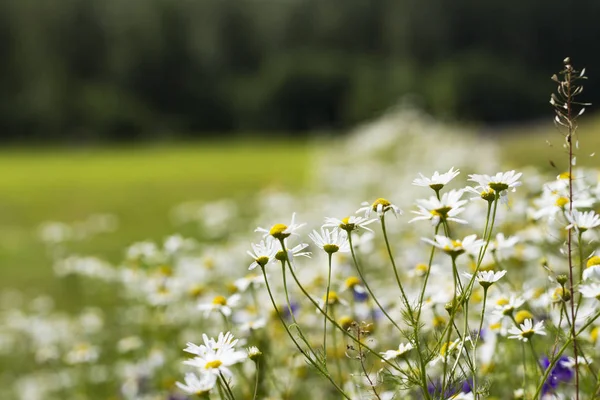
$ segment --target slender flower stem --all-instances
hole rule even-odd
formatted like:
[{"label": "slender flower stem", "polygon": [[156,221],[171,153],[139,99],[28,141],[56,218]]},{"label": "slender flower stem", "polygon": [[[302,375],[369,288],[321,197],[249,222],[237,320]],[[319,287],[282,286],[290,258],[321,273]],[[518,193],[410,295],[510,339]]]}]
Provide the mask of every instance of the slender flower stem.
[{"label": "slender flower stem", "polygon": [[261,266],[267,289],[269,296],[276,313],[280,320],[289,337],[290,337],[297,348],[307,361],[310,364],[318,370],[324,377],[330,381],[330,382],[342,396],[348,400],[352,400],[337,384],[331,377],[327,371],[320,367],[320,366],[300,345],[294,337],[290,331],[277,306],[272,294],[267,278],[265,269]]},{"label": "slender flower stem", "polygon": [[[346,336],[354,342],[358,344],[358,339],[341,326],[337,321],[325,313],[324,310],[318,303],[306,290],[301,284],[293,270],[291,270],[291,274],[295,281],[298,286],[303,293],[317,309],[321,313],[326,316],[330,323],[339,330]],[[402,372],[400,368],[389,361],[384,359],[381,355],[371,348],[363,343],[361,343],[361,346],[368,350],[375,356],[383,362],[392,368],[400,372]]]},{"label": "slender flower stem", "polygon": [[481,316],[479,327],[477,334],[476,334],[473,346],[473,366],[474,364],[473,373],[473,392],[475,396],[475,400],[479,397],[477,390],[477,374],[478,370],[476,366],[477,366],[477,358],[476,360],[477,352],[477,346],[482,329],[483,323],[486,307],[487,294],[489,287],[484,287],[484,295]]},{"label": "slender flower stem", "polygon": [[[386,228],[385,219],[385,213],[380,218],[381,225],[385,243],[387,250],[394,272],[397,284],[400,290],[406,307],[409,315],[411,319],[413,319],[413,315],[411,307],[404,289],[400,279],[396,264],[391,250],[391,246],[390,246]],[[411,322],[414,323],[414,321]]]},{"label": "slender flower stem", "polygon": [[[419,297],[419,301],[417,307],[417,313],[416,322],[418,325],[422,309],[422,306],[426,289],[431,269],[436,248],[436,246],[432,246],[427,269],[422,289]],[[438,233],[440,224],[438,224],[435,229],[434,238]]]},{"label": "slender flower stem", "polygon": [[[329,300],[330,288],[331,279],[332,261],[332,253],[328,253],[328,272],[327,285],[324,305],[325,313],[326,315],[328,311]],[[324,326],[323,331],[323,347],[325,364],[327,360],[327,319],[328,318],[324,317],[324,323],[323,321]]]},{"label": "slender flower stem", "polygon": [[219,374],[220,378],[224,385],[229,397],[232,399],[230,400],[235,400],[235,396],[233,393],[231,388],[229,384],[221,372],[219,372]]},{"label": "slender flower stem", "polygon": [[[574,132],[574,128],[572,116],[572,95],[571,91],[572,69],[571,65],[567,64],[565,68],[566,102],[568,126],[567,139],[569,155],[569,170],[568,177],[569,199],[569,212],[572,216],[574,198],[573,193],[573,180],[572,176],[573,168],[573,146],[572,141]],[[571,301],[571,315],[573,323],[571,327],[571,331],[573,342],[573,347],[575,362],[575,384],[576,400],[579,400],[579,376],[577,354],[578,356],[574,323],[576,317],[574,301]],[[569,273],[569,282],[571,294],[574,295],[573,265],[572,254],[572,233],[570,228],[567,233],[568,237],[567,242]]]},{"label": "slender flower stem", "polygon": [[[334,360],[336,367],[338,377],[343,387],[344,383],[344,378],[342,374],[342,370],[340,360],[338,356],[337,334],[337,330],[333,330],[332,334],[333,350]],[[332,317],[335,321],[335,307],[332,307]]]},{"label": "slender flower stem", "polygon": [[[454,322],[455,315],[458,308],[458,295],[457,276],[456,257],[454,254],[452,257],[452,265],[454,281],[454,296],[452,300],[452,311],[450,316],[449,327],[447,332],[447,336],[444,343],[446,346],[446,350],[444,355],[443,372],[442,394],[445,393],[447,381],[450,381],[446,375],[448,363],[448,358],[450,350],[450,339]],[[457,357],[460,358],[460,351]]]},{"label": "slender flower stem", "polygon": [[543,367],[540,363],[539,357],[538,356],[533,345],[533,341],[531,337],[528,341],[534,360],[535,364],[539,367],[542,374],[545,372]]},{"label": "slender flower stem", "polygon": [[374,294],[370,287],[370,286],[364,276],[360,267],[355,253],[350,232],[348,235],[349,245],[354,264],[357,271],[361,280],[368,292],[371,297],[377,305],[382,312],[388,319],[398,330],[398,331],[402,331],[398,324],[392,319],[385,309],[380,303],[377,298]]},{"label": "slender flower stem", "polygon": [[255,384],[253,396],[253,400],[256,400],[258,392],[259,383],[260,367],[260,360],[257,360],[255,363],[256,367],[255,376]]}]

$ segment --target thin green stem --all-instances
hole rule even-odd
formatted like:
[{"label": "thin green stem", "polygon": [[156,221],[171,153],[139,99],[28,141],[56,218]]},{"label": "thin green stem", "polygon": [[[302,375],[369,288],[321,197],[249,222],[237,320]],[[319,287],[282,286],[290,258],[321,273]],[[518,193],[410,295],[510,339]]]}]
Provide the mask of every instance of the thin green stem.
[{"label": "thin green stem", "polygon": [[[396,264],[393,256],[389,242],[385,221],[385,214],[380,216],[380,220],[383,234],[387,250],[388,255],[390,259],[394,272],[397,284],[400,290],[406,307],[408,312],[411,319],[413,319],[412,309],[409,302],[400,279]],[[414,321],[411,322],[414,323]]]},{"label": "thin green stem", "polygon": [[273,297],[272,292],[268,283],[265,269],[261,266],[267,289],[269,296],[276,313],[280,320],[289,337],[290,337],[297,348],[307,361],[310,364],[318,370],[323,376],[330,381],[330,382],[342,396],[349,400],[351,399],[337,384],[331,377],[326,370],[323,370],[319,365],[300,345],[291,333],[278,308]]},{"label": "thin green stem", "polygon": [[258,392],[259,383],[260,367],[260,360],[257,360],[255,363],[256,367],[255,376],[255,383],[253,396],[253,400],[256,400]]},{"label": "thin green stem", "polygon": [[[336,367],[338,377],[342,384],[342,387],[344,384],[344,378],[342,374],[342,370],[340,360],[338,356],[337,334],[337,330],[333,330],[332,333],[333,350],[334,360]],[[332,317],[335,321],[335,309],[336,308],[332,307]]]},{"label": "thin green stem", "polygon": [[[296,283],[300,289],[303,293],[316,308],[321,314],[326,315],[329,322],[346,336],[356,343],[359,343],[358,339],[351,334],[346,330],[336,321],[324,312],[324,310],[312,297],[301,284],[293,270],[292,269],[291,273]],[[365,348],[378,358],[383,362],[398,371],[402,370],[389,361],[384,359],[380,354],[376,352],[371,348],[363,343],[360,345]]]},{"label": "thin green stem", "polygon": [[477,391],[477,358],[476,360],[477,354],[477,346],[482,329],[486,307],[487,294],[489,287],[484,287],[484,294],[483,303],[480,321],[478,332],[476,334],[473,346],[473,363],[474,367],[472,373],[473,371],[473,392],[476,400],[478,399],[479,395]]},{"label": "thin green stem", "polygon": [[223,383],[228,394],[231,399],[231,400],[235,400],[235,395],[234,395],[230,386],[228,382],[225,378],[221,372],[219,372],[219,374],[220,378]]},{"label": "thin green stem", "polygon": [[[328,272],[327,285],[324,306],[325,310],[325,314],[327,314],[328,310],[331,279],[332,261],[332,253],[328,253]],[[324,326],[323,331],[323,347],[325,364],[327,360],[327,319],[328,318],[324,317],[324,323],[323,321]]]},{"label": "thin green stem", "polygon": [[362,282],[373,300],[377,305],[382,312],[387,318],[400,332],[402,331],[398,324],[392,319],[385,309],[380,303],[377,298],[374,294],[364,276],[360,267],[355,253],[351,233],[348,234],[349,246],[351,251],[351,255],[357,271]]}]

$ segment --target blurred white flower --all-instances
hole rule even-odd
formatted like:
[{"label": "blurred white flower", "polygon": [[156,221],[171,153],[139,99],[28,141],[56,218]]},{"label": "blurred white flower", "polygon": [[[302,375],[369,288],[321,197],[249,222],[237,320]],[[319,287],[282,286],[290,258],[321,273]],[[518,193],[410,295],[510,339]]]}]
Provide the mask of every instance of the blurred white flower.
[{"label": "blurred white flower", "polygon": [[349,252],[350,250],[347,233],[339,228],[337,227],[331,230],[323,228],[322,227],[320,233],[314,229],[313,232],[308,234],[311,240],[320,248],[328,254],[332,254],[338,252]]},{"label": "blurred white flower", "polygon": [[365,218],[369,218],[372,212],[376,212],[381,218],[385,213],[389,211],[393,213],[396,217],[403,214],[402,210],[398,207],[387,200],[383,198],[378,198],[374,203],[365,202],[361,203],[362,207],[357,210],[356,213],[364,213]]},{"label": "blurred white flower", "polygon": [[570,223],[565,229],[574,229],[578,232],[585,232],[586,230],[594,228],[600,226],[600,216],[593,211],[582,212],[575,210],[571,213],[566,213],[565,215],[567,219]]},{"label": "blurred white flower", "polygon": [[273,225],[270,229],[266,229],[261,227],[256,228],[254,232],[259,232],[263,233],[265,238],[271,236],[279,240],[285,239],[291,235],[297,235],[297,230],[307,224],[304,223],[300,224],[295,224],[295,219],[296,213],[293,213],[292,216],[291,221],[289,225],[282,224],[280,223]]},{"label": "blurred white flower", "polygon": [[508,333],[513,334],[508,336],[509,339],[517,339],[526,342],[531,339],[532,336],[536,334],[539,335],[546,335],[543,325],[543,320],[533,325],[533,321],[530,319],[526,319],[521,325],[520,323],[520,328],[514,326],[510,329],[509,329]]},{"label": "blurred white flower", "polygon": [[440,190],[454,178],[460,174],[460,172],[458,169],[454,170],[454,167],[451,167],[449,171],[445,173],[441,174],[436,170],[431,178],[425,177],[423,174],[419,173],[420,178],[413,179],[413,185],[420,186],[428,186],[437,192]]},{"label": "blurred white flower", "polygon": [[439,235],[435,235],[435,241],[427,238],[422,238],[423,241],[436,247],[441,249],[448,254],[455,256],[465,253],[473,255],[477,254],[480,249],[484,246],[484,241],[476,238],[476,235],[470,235],[461,240],[453,240],[447,237]]},{"label": "blurred white flower", "polygon": [[416,200],[419,211],[412,211],[412,213],[419,215],[408,222],[410,223],[421,220],[430,220],[432,225],[436,226],[443,221],[453,221],[462,224],[467,224],[467,221],[461,219],[455,218],[456,216],[464,211],[463,205],[467,203],[467,200],[460,200],[464,192],[463,190],[453,190],[443,194],[440,200],[435,196],[430,197],[428,200],[420,199]]}]

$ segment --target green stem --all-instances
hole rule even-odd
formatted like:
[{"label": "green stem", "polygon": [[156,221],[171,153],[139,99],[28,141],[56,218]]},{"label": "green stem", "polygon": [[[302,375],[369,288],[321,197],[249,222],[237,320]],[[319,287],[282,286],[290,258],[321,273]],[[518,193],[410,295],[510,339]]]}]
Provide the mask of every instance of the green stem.
[{"label": "green stem", "polygon": [[[325,315],[329,322],[346,336],[356,343],[360,343],[359,340],[342,327],[337,321],[326,314],[317,301],[315,301],[301,284],[293,270],[291,270],[291,274],[295,281],[298,286],[303,293],[316,308],[321,314]],[[380,354],[376,352],[371,348],[363,343],[361,343],[361,347],[365,348],[382,361],[397,371],[401,371],[401,369],[389,361],[384,359]]]},{"label": "green stem", "polygon": [[255,380],[255,385],[254,389],[253,400],[257,400],[256,399],[258,392],[259,383],[260,367],[260,360],[257,360],[255,364],[256,365]]},{"label": "green stem", "polygon": [[[329,299],[330,289],[331,278],[332,262],[332,253],[328,253],[328,273],[326,293],[324,305],[325,310],[325,314],[327,314],[328,310]],[[323,321],[324,326],[323,331],[323,347],[325,364],[327,360],[327,319],[328,318],[324,317],[324,323]]]},{"label": "green stem", "polygon": [[219,372],[219,375],[221,380],[225,386],[227,392],[231,400],[235,400],[235,397],[233,393],[229,384],[221,372]]},{"label": "green stem", "polygon": [[359,276],[368,292],[371,297],[377,305],[382,312],[388,319],[400,332],[402,331],[398,324],[391,318],[385,309],[380,303],[377,298],[374,294],[365,278],[359,265],[355,254],[354,247],[352,241],[351,233],[348,234],[349,245],[354,264]]},{"label": "green stem", "polygon": [[477,346],[482,329],[485,312],[486,308],[487,292],[489,287],[484,287],[484,294],[482,310],[480,322],[478,332],[477,332],[473,346],[473,367],[474,365],[473,372],[473,392],[476,400],[477,400],[479,396],[477,390],[477,371],[478,373],[477,366]]},{"label": "green stem", "polygon": [[[336,330],[333,330],[332,335],[333,347],[334,349],[333,354],[335,362],[337,373],[340,381],[341,381],[343,387],[344,383],[344,378],[342,374],[342,370],[340,361],[338,355],[337,334]],[[332,317],[335,321],[335,310],[333,306],[332,309]]]},{"label": "green stem", "polygon": [[[413,319],[412,308],[411,310],[410,304],[407,297],[400,279],[396,264],[391,250],[391,246],[390,246],[386,228],[385,219],[385,213],[379,217],[380,218],[382,230],[387,250],[394,272],[397,284],[400,290],[406,307],[410,318]],[[414,321],[411,322],[414,324]]]},{"label": "green stem", "polygon": [[308,353],[304,350],[293,336],[289,329],[280,312],[273,297],[272,292],[269,285],[264,267],[261,266],[267,289],[269,296],[276,313],[280,320],[289,337],[290,337],[297,348],[307,361],[310,364],[318,370],[324,377],[330,381],[330,382],[343,397],[349,400],[352,400],[336,383],[327,372],[328,371],[322,369]]}]

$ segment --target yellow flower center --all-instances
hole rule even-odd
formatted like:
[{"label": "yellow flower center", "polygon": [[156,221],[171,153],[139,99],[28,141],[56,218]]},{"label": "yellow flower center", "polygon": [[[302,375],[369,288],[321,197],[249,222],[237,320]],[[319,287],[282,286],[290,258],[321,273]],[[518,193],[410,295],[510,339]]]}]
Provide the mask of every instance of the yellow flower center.
[{"label": "yellow flower center", "polygon": [[569,203],[569,199],[565,197],[559,197],[556,201],[556,206],[563,208]]},{"label": "yellow flower center", "polygon": [[194,285],[191,289],[190,287],[189,293],[191,297],[196,298],[200,296],[203,293],[204,289],[201,285]]},{"label": "yellow flower center", "polygon": [[556,178],[561,179],[569,179],[570,175],[569,172],[564,172],[557,176],[559,177]]},{"label": "yellow flower center", "polygon": [[590,333],[590,337],[591,341],[595,344],[597,342],[598,338],[600,335],[600,327],[597,326],[593,328]]},{"label": "yellow flower center", "polygon": [[424,276],[427,273],[428,267],[426,264],[420,263],[415,266],[415,273],[420,276]]},{"label": "yellow flower center", "polygon": [[448,214],[448,212],[452,210],[452,208],[450,207],[442,207],[431,211],[431,214],[435,216],[438,216],[442,218],[446,218]]},{"label": "yellow flower center", "polygon": [[351,326],[354,320],[351,317],[347,316],[342,316],[338,321],[339,325],[340,325],[346,330],[348,330]]},{"label": "yellow flower center", "polygon": [[496,330],[500,329],[502,325],[501,322],[497,322],[497,323],[492,324],[489,326],[491,330]]},{"label": "yellow flower center", "polygon": [[600,265],[600,256],[593,256],[587,261],[586,268],[589,268],[596,265]]},{"label": "yellow flower center", "polygon": [[287,225],[283,224],[276,224],[274,225],[273,225],[269,232],[270,235],[277,239],[283,239],[289,236],[290,236],[290,234],[284,232],[288,229]]},{"label": "yellow flower center", "polygon": [[345,281],[345,286],[349,288],[353,288],[355,286],[360,284],[361,283],[360,279],[354,276],[349,276]]},{"label": "yellow flower center", "polygon": [[[339,298],[336,292],[332,291],[328,293],[330,294],[329,295],[327,301],[327,302],[329,305],[333,305],[339,302]],[[323,299],[325,302],[325,295]]]},{"label": "yellow flower center", "polygon": [[342,222],[343,223],[338,226],[342,229],[349,232],[355,229],[356,229],[356,225],[354,223],[350,223],[350,217],[346,217],[341,220]]},{"label": "yellow flower center", "polygon": [[490,202],[495,200],[495,194],[494,190],[490,189],[489,191],[485,191],[481,193],[481,198],[485,200],[486,201]]},{"label": "yellow flower center", "polygon": [[213,304],[218,305],[225,306],[227,303],[227,299],[223,296],[222,296],[218,295],[220,296],[215,296],[212,301]]},{"label": "yellow flower center", "polygon": [[509,300],[507,298],[503,297],[500,297],[496,302],[497,305],[500,306],[504,306],[508,304],[509,304]]},{"label": "yellow flower center", "polygon": [[433,325],[436,329],[437,328],[444,326],[446,322],[446,319],[442,316],[435,316],[433,320]]},{"label": "yellow flower center", "polygon": [[219,368],[222,364],[223,363],[219,360],[214,360],[206,363],[205,368],[206,369],[214,369]]},{"label": "yellow flower center", "polygon": [[372,207],[373,211],[377,211],[379,205],[381,205],[383,210],[384,211],[388,210],[387,209],[391,204],[389,201],[383,198],[378,198],[372,205]]},{"label": "yellow flower center", "polygon": [[522,311],[517,312],[515,316],[515,321],[520,324],[524,322],[527,319],[532,319],[533,321],[533,316],[529,311],[525,310],[520,310]]}]

